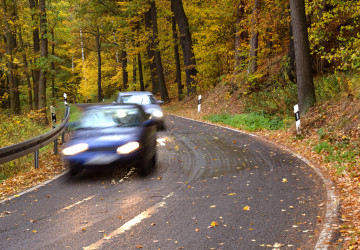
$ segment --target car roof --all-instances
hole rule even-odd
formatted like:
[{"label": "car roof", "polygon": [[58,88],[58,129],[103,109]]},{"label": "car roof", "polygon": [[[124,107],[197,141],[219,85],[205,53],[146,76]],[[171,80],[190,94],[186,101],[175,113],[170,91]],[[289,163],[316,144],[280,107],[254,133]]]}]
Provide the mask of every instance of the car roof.
[{"label": "car roof", "polygon": [[152,95],[154,94],[148,91],[131,91],[129,92],[121,92],[118,94],[123,95]]},{"label": "car roof", "polygon": [[87,110],[98,109],[115,108],[138,108],[142,109],[141,105],[135,104],[136,103],[126,104],[122,103],[116,104],[102,103],[98,103],[89,106],[84,109]]}]

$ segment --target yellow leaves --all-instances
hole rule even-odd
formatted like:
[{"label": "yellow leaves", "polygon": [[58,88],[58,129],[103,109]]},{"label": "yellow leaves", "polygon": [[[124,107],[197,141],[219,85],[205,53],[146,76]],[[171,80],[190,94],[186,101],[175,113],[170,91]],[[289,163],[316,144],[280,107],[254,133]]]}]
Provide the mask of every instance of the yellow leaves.
[{"label": "yellow leaves", "polygon": [[245,211],[250,211],[250,206],[246,206],[242,209]]},{"label": "yellow leaves", "polygon": [[232,196],[236,195],[236,193],[230,193],[227,195]]},{"label": "yellow leaves", "polygon": [[212,221],[211,225],[210,223],[210,228],[213,228],[219,225],[216,221]]},{"label": "yellow leaves", "polygon": [[32,230],[33,233],[37,233],[37,230]]},{"label": "yellow leaves", "polygon": [[282,181],[284,183],[288,182],[287,178],[283,178]]}]

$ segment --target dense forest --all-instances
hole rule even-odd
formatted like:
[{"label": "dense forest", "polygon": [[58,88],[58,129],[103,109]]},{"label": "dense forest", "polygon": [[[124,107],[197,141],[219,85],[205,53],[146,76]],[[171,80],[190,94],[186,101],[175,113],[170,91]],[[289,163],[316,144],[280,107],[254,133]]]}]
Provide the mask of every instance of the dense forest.
[{"label": "dense forest", "polygon": [[288,1],[282,0],[129,0],[125,1],[111,0],[1,0],[2,38],[0,44],[1,69],[0,96],[0,108],[15,115],[34,110],[45,112],[52,100],[61,98],[67,92],[69,102],[101,101],[105,98],[111,98],[117,91],[138,90],[148,90],[158,94],[165,103],[171,99],[183,99],[208,90],[219,84],[225,84],[247,96],[265,89],[287,86],[297,86],[297,96],[301,111],[305,112],[315,101],[313,77],[320,75],[337,74],[337,81],[346,82],[346,89],[349,95],[360,95],[354,87],[359,77],[346,78],[347,73],[358,76],[360,68],[360,3],[356,0],[292,0]]}]

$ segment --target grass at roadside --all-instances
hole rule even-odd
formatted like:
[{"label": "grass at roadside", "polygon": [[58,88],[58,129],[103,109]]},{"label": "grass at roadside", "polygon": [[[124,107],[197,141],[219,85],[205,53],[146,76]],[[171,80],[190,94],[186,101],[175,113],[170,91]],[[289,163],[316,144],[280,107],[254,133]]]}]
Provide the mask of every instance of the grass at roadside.
[{"label": "grass at roadside", "polygon": [[211,122],[218,123],[231,126],[240,129],[251,131],[255,131],[264,129],[269,130],[277,130],[285,127],[285,123],[281,118],[275,117],[270,117],[258,112],[252,112],[254,113],[242,114],[238,114],[234,115],[222,113],[223,114],[216,114],[203,117]]}]

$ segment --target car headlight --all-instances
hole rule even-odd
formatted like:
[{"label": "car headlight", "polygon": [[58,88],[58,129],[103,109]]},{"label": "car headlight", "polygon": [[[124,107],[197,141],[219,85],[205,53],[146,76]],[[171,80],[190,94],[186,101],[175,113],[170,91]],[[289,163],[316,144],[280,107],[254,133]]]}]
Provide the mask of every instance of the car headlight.
[{"label": "car headlight", "polygon": [[117,153],[120,154],[128,154],[136,150],[140,147],[140,144],[137,142],[130,142],[117,148]]},{"label": "car headlight", "polygon": [[66,148],[62,150],[63,155],[74,155],[85,151],[89,148],[88,144],[84,143],[81,143],[74,145]]},{"label": "car headlight", "polygon": [[152,112],[152,116],[158,118],[162,118],[163,116],[163,112],[159,110],[156,110]]}]

